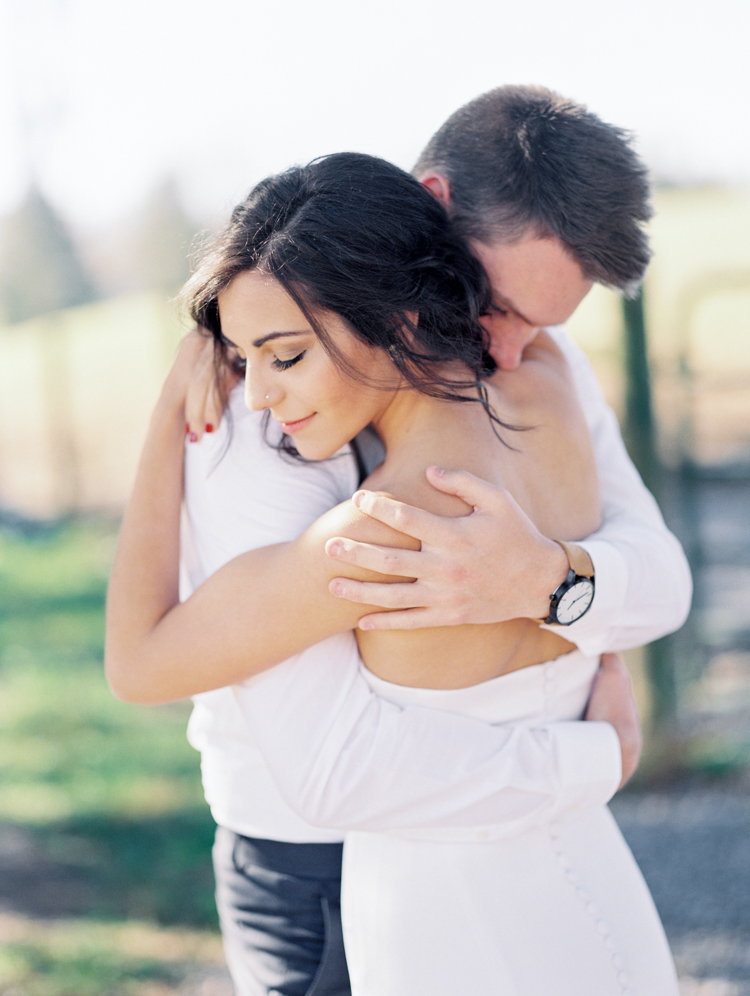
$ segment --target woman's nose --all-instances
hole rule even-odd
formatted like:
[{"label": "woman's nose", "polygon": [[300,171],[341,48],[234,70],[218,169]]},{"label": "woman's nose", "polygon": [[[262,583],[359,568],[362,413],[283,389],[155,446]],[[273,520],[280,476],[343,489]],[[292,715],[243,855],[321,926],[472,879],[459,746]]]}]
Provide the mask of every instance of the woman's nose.
[{"label": "woman's nose", "polygon": [[247,367],[245,381],[245,404],[249,409],[259,411],[271,408],[281,400],[283,392],[280,386],[268,379],[253,374],[249,366]]}]

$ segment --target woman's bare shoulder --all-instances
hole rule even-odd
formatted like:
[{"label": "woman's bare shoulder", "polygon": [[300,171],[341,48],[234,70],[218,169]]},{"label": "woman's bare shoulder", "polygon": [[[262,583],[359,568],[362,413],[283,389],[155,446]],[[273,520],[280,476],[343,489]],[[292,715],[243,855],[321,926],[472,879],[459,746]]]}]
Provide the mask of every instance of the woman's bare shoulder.
[{"label": "woman's bare shoulder", "polygon": [[545,535],[574,539],[588,535],[597,529],[601,519],[596,462],[590,434],[577,393],[573,377],[564,354],[548,334],[542,331],[524,353],[524,360],[516,371],[499,372],[493,376],[491,385],[498,398],[498,406],[505,405],[517,424],[528,427],[529,431],[518,435],[519,460],[515,466],[516,475],[509,479],[508,488]]},{"label": "woman's bare shoulder", "polygon": [[[314,522],[299,539],[294,542],[302,556],[317,563],[331,578],[345,574],[358,580],[371,581],[390,581],[405,580],[394,576],[377,575],[373,572],[342,564],[326,556],[321,566],[321,556],[329,539],[342,538],[369,544],[415,550],[421,548],[418,540],[361,512],[351,499],[331,509]],[[458,498],[439,492],[430,485],[421,466],[405,468],[403,472],[379,469],[363,482],[363,488],[413,506],[438,514],[453,516],[470,514],[471,508]]]},{"label": "woman's bare shoulder", "polygon": [[[342,564],[324,555],[325,546],[329,539],[341,538],[374,545],[418,549],[420,545],[419,541],[361,512],[351,499],[331,509],[316,520],[292,545],[296,550],[294,556],[317,564],[317,570],[331,579],[343,575],[365,581],[391,581],[404,579],[380,575],[368,570]],[[380,491],[390,497],[401,497],[386,491]]]},{"label": "woman's bare shoulder", "polygon": [[403,468],[400,472],[393,472],[386,468],[379,468],[363,483],[362,488],[383,494],[409,505],[437,514],[448,516],[460,516],[469,514],[472,510],[465,502],[455,496],[443,493],[432,487],[426,477],[426,470],[431,463],[448,469],[467,469],[473,472],[476,468],[467,466],[465,462],[447,458],[450,455],[440,451],[438,447],[428,461],[423,458],[410,467]]},{"label": "woman's bare shoulder", "polygon": [[499,394],[501,407],[511,407],[527,420],[542,419],[551,416],[571,416],[577,420],[580,407],[572,374],[565,355],[549,334],[542,329],[524,352],[523,360],[518,369],[511,371],[497,371],[489,381],[490,387]]}]

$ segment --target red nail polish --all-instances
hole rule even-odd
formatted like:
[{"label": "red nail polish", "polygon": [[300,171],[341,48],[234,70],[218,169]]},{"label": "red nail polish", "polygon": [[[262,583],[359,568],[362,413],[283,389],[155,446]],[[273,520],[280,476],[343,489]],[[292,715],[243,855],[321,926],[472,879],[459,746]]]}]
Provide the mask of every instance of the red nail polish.
[{"label": "red nail polish", "polygon": [[212,433],[214,430],[214,425],[210,423],[206,423],[205,428],[205,432],[208,433]]},{"label": "red nail polish", "polygon": [[190,428],[189,423],[186,423],[185,431],[187,436],[190,432]]},{"label": "red nail polish", "polygon": [[193,443],[197,442],[198,438],[197,434],[194,432],[189,432],[189,433],[188,437],[190,442]]}]

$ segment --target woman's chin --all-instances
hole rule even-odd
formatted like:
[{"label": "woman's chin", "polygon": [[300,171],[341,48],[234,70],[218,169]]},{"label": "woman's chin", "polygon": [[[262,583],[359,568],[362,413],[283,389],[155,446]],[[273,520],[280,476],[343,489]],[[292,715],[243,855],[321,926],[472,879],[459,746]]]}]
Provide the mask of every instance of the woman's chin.
[{"label": "woman's chin", "polygon": [[327,459],[335,454],[341,447],[341,443],[339,442],[329,444],[319,443],[293,438],[293,444],[299,454],[303,459],[311,461],[321,461]]}]

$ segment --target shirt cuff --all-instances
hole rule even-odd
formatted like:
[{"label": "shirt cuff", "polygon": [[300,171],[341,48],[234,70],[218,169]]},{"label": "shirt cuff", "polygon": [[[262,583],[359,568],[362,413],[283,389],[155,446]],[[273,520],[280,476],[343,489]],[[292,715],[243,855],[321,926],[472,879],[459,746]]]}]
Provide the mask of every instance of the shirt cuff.
[{"label": "shirt cuff", "polygon": [[611,649],[608,640],[609,632],[618,625],[627,592],[628,571],[625,558],[615,546],[603,540],[576,541],[590,556],[594,566],[595,576],[595,594],[590,608],[580,620],[564,627],[551,625],[542,627],[557,633],[578,646],[585,655],[594,656]]},{"label": "shirt cuff", "polygon": [[596,807],[606,804],[616,792],[622,779],[622,754],[619,739],[613,726],[607,722],[593,721],[555,723],[560,783],[564,789],[555,806],[555,817],[571,809]]}]

